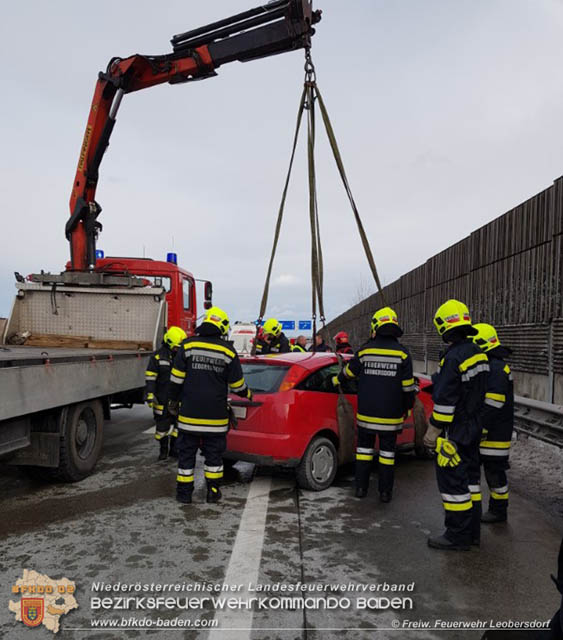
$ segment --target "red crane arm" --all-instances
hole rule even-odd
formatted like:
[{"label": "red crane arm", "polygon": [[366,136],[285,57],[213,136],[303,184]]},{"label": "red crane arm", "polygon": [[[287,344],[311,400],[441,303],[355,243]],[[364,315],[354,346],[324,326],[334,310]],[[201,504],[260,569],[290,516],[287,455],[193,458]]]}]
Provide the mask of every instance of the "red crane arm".
[{"label": "red crane arm", "polygon": [[101,161],[108,145],[123,95],[166,82],[174,84],[215,76],[218,66],[235,60],[246,61],[310,46],[310,40],[315,31],[311,26],[320,20],[320,11],[312,11],[312,0],[278,0],[265,5],[173,37],[173,53],[159,56],[145,56],[137,54],[127,58],[112,58],[105,72],[100,72],[92,101],[70,199],[70,216],[65,229],[71,248],[71,269],[77,271],[94,270],[96,240],[101,227],[97,218],[102,209],[95,199]]}]

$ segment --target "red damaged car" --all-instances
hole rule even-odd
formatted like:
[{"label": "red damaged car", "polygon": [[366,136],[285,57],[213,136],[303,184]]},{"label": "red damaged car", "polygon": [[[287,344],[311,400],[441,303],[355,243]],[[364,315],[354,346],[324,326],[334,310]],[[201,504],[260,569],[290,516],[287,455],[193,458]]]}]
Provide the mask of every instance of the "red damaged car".
[{"label": "red damaged car", "polygon": [[[295,467],[298,484],[303,488],[317,491],[327,488],[333,482],[339,464],[353,461],[355,449],[355,429],[344,430],[344,443],[340,435],[337,408],[339,394],[332,384],[331,378],[339,372],[340,366],[335,353],[297,353],[241,358],[245,379],[255,395],[251,403],[231,395],[231,403],[238,425],[228,433],[226,459],[247,461],[266,466]],[[430,394],[421,393],[414,410],[415,420],[408,418],[398,437],[398,450],[402,450],[422,447],[422,437],[426,428],[426,419],[433,409]],[[348,381],[342,389],[355,414],[357,403],[357,381]],[[430,381],[420,381],[421,388],[428,385]]]}]

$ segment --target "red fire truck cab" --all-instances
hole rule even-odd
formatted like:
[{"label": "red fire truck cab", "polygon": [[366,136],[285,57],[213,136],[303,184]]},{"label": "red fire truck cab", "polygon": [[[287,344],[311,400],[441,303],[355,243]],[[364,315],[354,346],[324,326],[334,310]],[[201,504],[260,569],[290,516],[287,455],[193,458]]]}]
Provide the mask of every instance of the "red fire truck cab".
[{"label": "red fire truck cab", "polygon": [[[95,271],[131,275],[146,279],[148,285],[163,286],[167,292],[166,296],[167,306],[167,326],[179,326],[189,335],[193,334],[195,329],[198,315],[197,306],[195,279],[192,273],[178,266],[176,254],[168,254],[166,261],[159,261],[148,258],[110,257],[97,258]],[[212,283],[204,280],[204,302],[203,306],[206,310],[212,306]]]}]

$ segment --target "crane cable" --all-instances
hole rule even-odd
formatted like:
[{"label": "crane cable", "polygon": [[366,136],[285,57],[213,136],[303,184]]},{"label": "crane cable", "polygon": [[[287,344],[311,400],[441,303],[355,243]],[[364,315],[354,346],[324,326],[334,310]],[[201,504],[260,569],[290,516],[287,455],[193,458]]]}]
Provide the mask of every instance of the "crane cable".
[{"label": "crane cable", "polygon": [[309,189],[309,211],[311,235],[312,322],[314,342],[317,333],[316,324],[318,307],[319,315],[324,330],[326,321],[324,310],[323,288],[324,280],[323,261],[318,210],[315,157],[316,124],[315,103],[318,102],[323,122],[335,161],[353,212],[364,250],[382,302],[382,306],[386,306],[385,297],[367,236],[346,175],[341,155],[327,110],[316,81],[316,73],[309,47],[305,52],[305,78],[299,106],[291,154],[276,223],[272,248],[256,328],[256,334],[251,354],[255,356],[259,329],[263,321],[267,305],[272,270],[279,239],[287,195],[304,111],[307,111],[307,119],[308,139],[307,146]]}]

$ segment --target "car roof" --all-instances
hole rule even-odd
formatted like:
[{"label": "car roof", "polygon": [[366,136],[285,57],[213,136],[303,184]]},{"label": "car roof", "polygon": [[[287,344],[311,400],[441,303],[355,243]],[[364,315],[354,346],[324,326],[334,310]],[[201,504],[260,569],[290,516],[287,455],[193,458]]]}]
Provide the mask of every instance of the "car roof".
[{"label": "car roof", "polygon": [[[263,363],[267,362],[276,365],[290,366],[296,364],[304,368],[312,370],[338,362],[336,354],[332,352],[321,352],[315,353],[305,352],[289,352],[291,353],[273,354],[269,354],[262,356],[248,356],[240,355],[241,362],[245,363],[258,362]],[[349,359],[350,355],[344,358]]]}]

